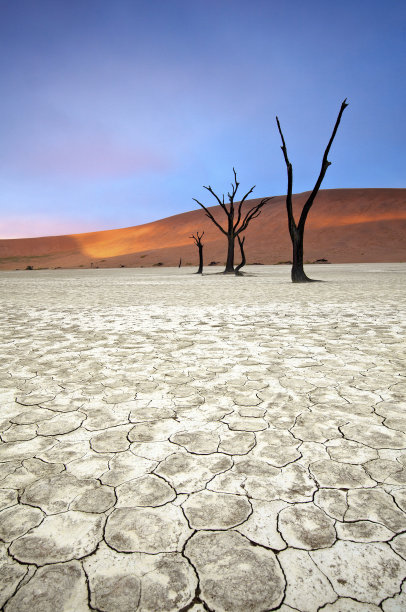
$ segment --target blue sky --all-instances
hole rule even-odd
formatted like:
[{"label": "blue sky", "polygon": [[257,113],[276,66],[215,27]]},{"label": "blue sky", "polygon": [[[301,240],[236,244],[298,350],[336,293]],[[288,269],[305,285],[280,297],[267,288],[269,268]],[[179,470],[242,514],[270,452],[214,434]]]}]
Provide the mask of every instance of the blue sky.
[{"label": "blue sky", "polygon": [[193,196],[212,205],[201,186],[211,184],[217,192],[227,192],[235,165],[243,189],[256,184],[255,197],[285,193],[286,174],[274,115],[279,115],[294,170],[294,193],[311,189],[342,100],[347,96],[349,104],[330,154],[331,163],[322,188],[357,187],[405,187],[405,68],[406,10],[404,2],[376,0],[288,0],[115,0],[0,0],[0,237],[23,237],[89,231],[136,225],[195,208]]}]

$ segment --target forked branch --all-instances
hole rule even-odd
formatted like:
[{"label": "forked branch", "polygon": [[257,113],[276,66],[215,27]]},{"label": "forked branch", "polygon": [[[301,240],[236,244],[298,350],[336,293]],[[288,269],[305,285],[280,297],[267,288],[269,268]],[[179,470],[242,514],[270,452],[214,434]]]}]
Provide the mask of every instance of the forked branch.
[{"label": "forked branch", "polygon": [[196,245],[197,246],[201,245],[201,240],[204,234],[204,230],[199,236],[199,232],[196,232],[196,235],[194,234],[191,235],[190,238],[193,239]]},{"label": "forked branch", "polygon": [[288,219],[289,231],[293,246],[292,281],[298,283],[309,282],[310,280],[305,273],[303,267],[303,244],[305,223],[309,212],[313,204],[321,185],[327,170],[331,163],[328,159],[329,152],[337,132],[344,110],[348,106],[346,98],[342,103],[331,135],[323,156],[320,172],[312,191],[310,195],[303,206],[298,225],[296,223],[293,212],[292,200],[293,178],[293,169],[288,156],[285,140],[283,134],[278,117],[276,119],[278,129],[282,142],[281,147],[287,169],[288,181],[286,204]]},{"label": "forked branch", "polygon": [[224,196],[223,194],[222,199],[216,194],[210,185],[208,186],[203,186],[208,192],[214,196],[218,203],[223,209],[226,213],[228,216],[228,211],[224,202]]},{"label": "forked branch", "polygon": [[237,235],[246,230],[251,220],[259,216],[262,208],[268,201],[272,199],[272,197],[267,197],[269,198],[264,198],[256,205],[249,210],[246,214],[240,226],[235,233]]},{"label": "forked branch", "polygon": [[298,228],[303,229],[310,209],[318,192],[327,170],[331,163],[328,159],[328,155],[332,144],[336,135],[344,110],[348,105],[346,99],[345,98],[341,105],[333,131],[324,153],[320,172],[314,187],[303,208],[300,218]]},{"label": "forked branch", "polygon": [[238,208],[237,215],[237,219],[234,225],[234,230],[237,229],[241,219],[242,210],[242,206],[245,201],[250,194],[252,193],[255,188],[255,186],[253,186],[244,196],[239,203]]}]

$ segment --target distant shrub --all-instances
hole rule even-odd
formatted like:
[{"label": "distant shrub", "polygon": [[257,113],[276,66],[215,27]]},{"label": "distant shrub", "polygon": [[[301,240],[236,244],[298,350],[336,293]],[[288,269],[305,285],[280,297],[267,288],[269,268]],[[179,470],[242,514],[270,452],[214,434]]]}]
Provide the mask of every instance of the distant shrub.
[{"label": "distant shrub", "polygon": [[32,270],[34,269],[33,266],[29,265],[27,265],[25,269],[28,270]]}]

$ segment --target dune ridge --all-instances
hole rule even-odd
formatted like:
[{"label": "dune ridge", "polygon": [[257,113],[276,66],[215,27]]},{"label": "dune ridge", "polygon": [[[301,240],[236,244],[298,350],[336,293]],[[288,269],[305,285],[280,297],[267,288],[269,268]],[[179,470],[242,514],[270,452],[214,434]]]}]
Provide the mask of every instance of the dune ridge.
[{"label": "dune ridge", "polygon": [[[143,225],[95,232],[34,238],[0,239],[0,269],[24,269],[29,265],[36,268],[145,267],[157,265],[176,266],[182,259],[182,265],[197,265],[197,250],[189,236],[198,230],[203,232],[205,266],[212,262],[224,263],[226,254],[226,239],[199,208]],[[406,189],[366,188],[321,190],[309,215],[306,227],[304,252],[305,260],[312,261],[323,258],[335,263],[399,262],[406,261]],[[284,195],[274,197],[264,208],[260,217],[252,221],[246,233],[247,263],[277,264],[291,259],[291,247],[287,226]],[[297,215],[309,192],[294,195],[294,208]],[[221,223],[224,219],[224,213],[218,205],[209,208]],[[259,198],[246,202],[245,207],[252,206]]]}]

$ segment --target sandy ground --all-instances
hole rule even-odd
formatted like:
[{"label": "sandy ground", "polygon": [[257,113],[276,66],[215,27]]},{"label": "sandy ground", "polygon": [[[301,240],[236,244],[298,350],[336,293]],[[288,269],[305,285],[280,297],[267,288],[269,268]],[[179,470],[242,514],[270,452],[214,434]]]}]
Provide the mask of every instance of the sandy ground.
[{"label": "sandy ground", "polygon": [[406,424],[405,263],[309,266],[309,275],[329,282],[301,286],[290,284],[288,267],[252,267],[244,278],[226,277],[211,269],[201,278],[184,269],[1,272],[0,561],[0,604],[6,612],[89,611],[216,611],[239,612],[273,610],[394,612],[406,609]]}]

